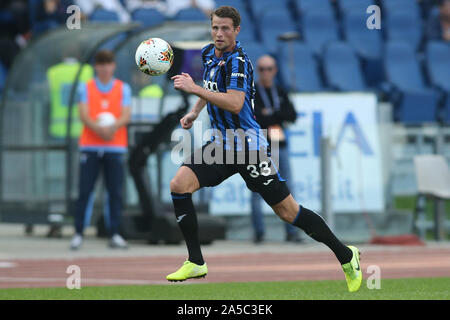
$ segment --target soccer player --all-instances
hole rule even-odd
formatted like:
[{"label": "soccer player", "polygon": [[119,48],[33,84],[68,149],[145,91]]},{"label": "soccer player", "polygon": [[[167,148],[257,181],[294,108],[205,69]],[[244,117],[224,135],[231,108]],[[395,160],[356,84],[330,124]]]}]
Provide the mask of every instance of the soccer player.
[{"label": "soccer player", "polygon": [[[362,281],[358,248],[351,246],[346,246],[335,236],[321,216],[297,203],[293,197],[271,158],[271,153],[266,139],[254,117],[253,102],[254,96],[253,67],[247,55],[236,38],[240,31],[240,16],[237,10],[229,6],[222,6],[214,11],[211,16],[211,34],[214,43],[210,44],[202,49],[202,57],[204,65],[203,88],[195,84],[189,74],[184,73],[172,77],[174,88],[199,97],[192,110],[180,120],[182,128],[189,129],[203,108],[207,106],[213,132],[211,140],[185,160],[170,183],[170,187],[177,221],[185,239],[189,256],[180,269],[166,277],[168,281],[182,281],[192,278],[205,277],[208,271],[202,254],[199,242],[197,217],[192,200],[192,193],[206,186],[216,186],[234,174],[239,173],[250,190],[259,193],[266,202],[282,220],[302,229],[312,238],[327,245],[334,253],[341,264],[345,275],[349,291],[358,291]],[[244,163],[235,160],[240,157],[234,156],[232,163],[225,161],[218,155],[213,163],[202,158],[200,162],[195,160],[209,152],[215,157],[217,153],[211,146],[219,145],[225,152],[236,151],[235,155],[241,152],[259,150],[256,162],[246,155]],[[245,131],[243,139],[228,136],[229,129]]]}]

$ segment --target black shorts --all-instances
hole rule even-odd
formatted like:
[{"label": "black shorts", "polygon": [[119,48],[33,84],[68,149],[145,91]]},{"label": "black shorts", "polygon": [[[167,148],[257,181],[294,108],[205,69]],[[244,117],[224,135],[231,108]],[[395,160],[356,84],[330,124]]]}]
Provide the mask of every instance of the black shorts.
[{"label": "black shorts", "polygon": [[[211,153],[215,158],[215,162],[211,164],[211,160],[205,162],[204,151],[207,146],[211,146],[209,141],[200,149],[195,150],[182,165],[190,168],[197,177],[200,184],[200,188],[217,186],[232,175],[239,173],[244,180],[248,188],[253,192],[258,192],[268,205],[272,206],[284,200],[290,193],[285,181],[279,173],[275,163],[270,157],[270,151],[265,151],[261,150],[250,155],[252,152],[235,152],[231,155],[227,155],[227,151],[223,151],[222,156],[216,156],[214,152]],[[201,159],[199,163],[193,161]],[[230,165],[230,159],[234,160]]]}]

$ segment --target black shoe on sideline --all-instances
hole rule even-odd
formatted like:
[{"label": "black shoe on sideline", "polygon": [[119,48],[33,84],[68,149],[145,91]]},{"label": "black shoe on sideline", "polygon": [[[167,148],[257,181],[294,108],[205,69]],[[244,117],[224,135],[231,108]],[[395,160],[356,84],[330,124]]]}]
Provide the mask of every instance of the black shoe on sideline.
[{"label": "black shoe on sideline", "polygon": [[264,242],[264,234],[256,234],[254,238],[254,243],[256,244],[260,244]]}]

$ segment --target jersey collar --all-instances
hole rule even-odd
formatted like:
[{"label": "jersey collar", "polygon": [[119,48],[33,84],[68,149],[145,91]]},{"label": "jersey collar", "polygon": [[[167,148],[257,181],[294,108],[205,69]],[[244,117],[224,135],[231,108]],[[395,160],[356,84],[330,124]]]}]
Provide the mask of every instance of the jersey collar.
[{"label": "jersey collar", "polygon": [[237,49],[241,47],[240,42],[239,40],[236,40],[236,44],[234,50],[232,51],[228,51],[224,53],[222,57],[218,58],[215,54],[215,48],[214,45],[211,51],[211,55],[213,59],[218,60],[225,59],[236,51]]}]

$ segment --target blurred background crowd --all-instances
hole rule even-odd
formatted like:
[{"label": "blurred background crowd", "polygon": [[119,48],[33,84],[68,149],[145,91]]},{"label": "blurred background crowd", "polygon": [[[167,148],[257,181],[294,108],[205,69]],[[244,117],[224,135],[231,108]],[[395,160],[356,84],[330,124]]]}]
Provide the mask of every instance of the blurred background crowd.
[{"label": "blurred background crowd", "polygon": [[[290,61],[282,64],[279,77],[280,83],[290,91],[350,91],[375,90],[384,98],[398,105],[394,118],[402,122],[450,121],[450,103],[445,103],[445,94],[449,92],[448,65],[448,44],[450,40],[450,0],[408,0],[388,1],[376,0],[285,0],[281,1],[263,0],[102,0],[4,0],[0,5],[0,89],[4,86],[7,73],[16,55],[34,38],[53,28],[63,25],[72,11],[67,12],[68,6],[77,5],[81,10],[82,21],[127,23],[136,22],[148,27],[168,21],[208,21],[211,10],[221,5],[232,5],[238,9],[242,18],[242,30],[238,38],[245,43],[245,47],[252,61],[266,53],[273,54],[278,61]],[[413,103],[402,107],[398,97],[399,93],[403,94],[414,93],[423,98],[429,106],[428,111],[416,112]],[[370,14],[365,11],[373,3],[381,8],[381,30],[371,30],[358,26],[364,25]],[[288,49],[279,46],[281,35],[292,31],[298,34],[292,50],[294,55],[289,56]],[[295,57],[295,65],[290,62],[291,56]],[[412,110],[413,115],[404,115]]]}]

